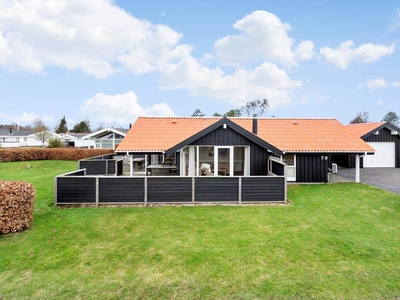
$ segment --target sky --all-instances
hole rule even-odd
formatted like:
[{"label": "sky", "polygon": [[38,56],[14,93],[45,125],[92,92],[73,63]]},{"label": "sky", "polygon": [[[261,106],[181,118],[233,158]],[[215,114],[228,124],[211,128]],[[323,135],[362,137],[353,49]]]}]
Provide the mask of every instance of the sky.
[{"label": "sky", "polygon": [[390,110],[400,114],[400,1],[356,1],[328,1],[320,0],[274,1],[204,0],[200,1],[104,0],[67,1],[43,0],[0,0],[0,124],[15,123],[28,126],[37,118],[53,129],[65,115],[69,129],[82,120],[89,120],[93,130],[98,126],[126,128],[140,116],[190,116],[198,108],[207,116],[237,109],[249,101],[267,99],[270,106],[265,116],[287,118],[335,118],[346,125],[360,112],[368,111],[371,122],[380,121]]}]

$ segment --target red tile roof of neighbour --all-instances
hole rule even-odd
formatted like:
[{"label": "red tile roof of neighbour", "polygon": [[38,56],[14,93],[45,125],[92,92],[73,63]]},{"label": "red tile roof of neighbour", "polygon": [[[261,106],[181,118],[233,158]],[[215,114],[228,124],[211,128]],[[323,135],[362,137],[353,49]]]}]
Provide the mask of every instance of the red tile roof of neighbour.
[{"label": "red tile roof of neighbour", "polygon": [[376,129],[380,126],[386,123],[384,122],[377,122],[373,123],[366,123],[354,124],[350,124],[346,125],[346,127],[359,137],[361,137],[370,132]]},{"label": "red tile roof of neighbour", "polygon": [[[335,119],[290,119],[268,118],[258,118],[258,137],[284,152],[333,152],[356,153],[373,152],[375,150]],[[117,151],[127,151],[146,152],[155,151],[153,152],[165,151],[220,120],[222,118],[203,118],[181,117],[174,118],[168,117],[139,117],[136,122],[123,140],[118,146]],[[230,118],[231,121],[252,133],[253,118]]]}]

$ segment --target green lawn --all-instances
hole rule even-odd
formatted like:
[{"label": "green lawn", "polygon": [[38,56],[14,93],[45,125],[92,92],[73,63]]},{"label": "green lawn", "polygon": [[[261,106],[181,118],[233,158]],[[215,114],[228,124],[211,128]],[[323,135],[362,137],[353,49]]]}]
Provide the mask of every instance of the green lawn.
[{"label": "green lawn", "polygon": [[23,180],[33,183],[37,191],[34,226],[23,233],[0,236],[0,299],[233,299],[309,299],[395,299],[400,296],[400,196],[361,184],[333,184],[290,186],[288,192],[291,206],[235,206],[189,207],[85,208],[63,209],[53,207],[53,176],[76,169],[78,162],[46,161],[30,162],[31,169],[26,169],[27,163],[0,163],[0,179]]}]

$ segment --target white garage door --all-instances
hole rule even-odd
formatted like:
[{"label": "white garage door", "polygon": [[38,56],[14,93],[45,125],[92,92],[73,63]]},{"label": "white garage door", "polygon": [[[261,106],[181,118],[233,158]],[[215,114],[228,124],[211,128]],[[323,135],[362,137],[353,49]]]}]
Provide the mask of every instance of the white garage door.
[{"label": "white garage door", "polygon": [[395,167],[395,142],[368,142],[368,144],[376,150],[375,155],[370,155],[364,156],[363,160],[364,164],[363,167]]}]

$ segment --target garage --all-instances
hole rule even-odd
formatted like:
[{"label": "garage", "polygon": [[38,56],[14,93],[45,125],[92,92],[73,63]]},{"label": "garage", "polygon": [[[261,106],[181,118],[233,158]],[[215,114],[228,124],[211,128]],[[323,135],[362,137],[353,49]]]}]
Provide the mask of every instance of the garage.
[{"label": "garage", "polygon": [[377,151],[374,155],[370,155],[364,156],[363,161],[363,165],[365,168],[372,167],[390,167],[395,168],[395,142],[366,142]]}]

